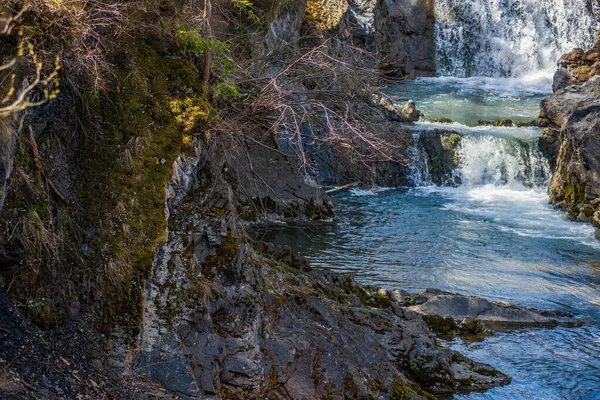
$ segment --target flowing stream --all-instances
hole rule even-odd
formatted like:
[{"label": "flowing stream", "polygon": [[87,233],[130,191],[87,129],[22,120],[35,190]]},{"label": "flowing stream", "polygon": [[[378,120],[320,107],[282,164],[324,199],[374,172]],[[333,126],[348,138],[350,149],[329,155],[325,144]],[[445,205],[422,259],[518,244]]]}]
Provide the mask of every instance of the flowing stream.
[{"label": "flowing stream", "polygon": [[540,101],[551,92],[552,71],[560,54],[577,46],[585,48],[592,43],[596,26],[589,1],[579,0],[435,0],[438,77],[418,79],[390,88],[390,92],[411,98],[428,118],[447,117],[457,121],[451,124],[420,122],[415,125],[413,136],[418,142],[420,131],[435,128],[458,131],[464,135],[459,148],[460,167],[454,171],[456,185],[436,186],[431,183],[422,149],[417,144],[411,151],[413,188],[353,190],[333,195],[339,222],[333,227],[305,231],[284,229],[266,233],[267,240],[294,246],[317,266],[356,274],[358,280],[386,287],[417,291],[435,288],[509,302],[520,306],[571,313],[583,326],[576,328],[533,329],[499,333],[479,343],[463,343],[459,338],[447,344],[468,356],[490,364],[514,378],[510,385],[479,394],[457,395],[458,399],[600,399],[600,242],[594,238],[592,225],[572,222],[549,205],[546,190],[550,172],[547,162],[536,147],[541,128],[476,126],[476,120],[505,119],[525,121],[537,118]]}]

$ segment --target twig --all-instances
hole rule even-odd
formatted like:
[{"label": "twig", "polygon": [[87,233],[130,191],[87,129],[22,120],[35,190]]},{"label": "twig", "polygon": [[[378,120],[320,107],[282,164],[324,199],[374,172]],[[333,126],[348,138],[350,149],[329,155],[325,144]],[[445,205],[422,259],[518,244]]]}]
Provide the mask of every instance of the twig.
[{"label": "twig", "polygon": [[33,130],[30,125],[28,128],[28,137],[29,141],[33,154],[36,167],[46,179],[49,186],[58,198],[68,205],[69,203],[68,199],[63,195],[60,192],[50,177],[45,173],[41,159],[38,146],[33,134]]}]

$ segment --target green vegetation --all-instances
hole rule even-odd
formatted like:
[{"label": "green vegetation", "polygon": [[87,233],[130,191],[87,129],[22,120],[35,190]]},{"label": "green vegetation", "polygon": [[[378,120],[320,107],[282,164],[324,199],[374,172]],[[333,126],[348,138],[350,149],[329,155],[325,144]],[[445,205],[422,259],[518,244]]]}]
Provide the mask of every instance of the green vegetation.
[{"label": "green vegetation", "polygon": [[441,123],[450,124],[456,122],[455,120],[446,117],[440,116],[442,117],[430,118],[426,119],[430,122],[435,123]]}]

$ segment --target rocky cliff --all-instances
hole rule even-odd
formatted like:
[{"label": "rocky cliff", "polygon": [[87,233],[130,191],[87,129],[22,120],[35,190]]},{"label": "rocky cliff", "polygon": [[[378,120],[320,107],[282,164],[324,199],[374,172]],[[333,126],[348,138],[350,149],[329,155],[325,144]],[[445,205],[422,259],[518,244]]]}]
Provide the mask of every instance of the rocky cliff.
[{"label": "rocky cliff", "polygon": [[587,51],[576,49],[560,58],[558,70],[555,75],[553,88],[554,94],[543,101],[541,105],[540,116],[551,124],[544,131],[540,139],[540,147],[553,166],[553,175],[548,188],[551,202],[556,206],[566,211],[569,217],[578,221],[589,222],[600,228],[600,164],[598,160],[600,149],[600,130],[596,122],[600,115],[600,80],[598,67],[600,60],[600,43],[597,39],[593,48]]}]

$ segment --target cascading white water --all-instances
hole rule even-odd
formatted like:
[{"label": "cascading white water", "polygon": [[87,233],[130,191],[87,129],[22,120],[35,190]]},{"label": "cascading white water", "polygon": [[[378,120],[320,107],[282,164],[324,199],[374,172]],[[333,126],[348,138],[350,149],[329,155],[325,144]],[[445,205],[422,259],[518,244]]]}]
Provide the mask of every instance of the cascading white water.
[{"label": "cascading white water", "polygon": [[591,0],[435,0],[435,10],[436,59],[438,75],[460,77],[480,76],[499,77],[516,77],[542,70],[554,69],[556,62],[560,55],[576,47],[587,48],[592,44],[597,26],[592,7]]},{"label": "cascading white water", "polygon": [[419,187],[428,186],[433,184],[429,171],[428,158],[420,142],[420,135],[417,131],[412,134],[414,143],[408,148],[408,155],[411,161],[408,167],[408,178],[415,187]]},{"label": "cascading white water", "polygon": [[463,185],[472,186],[491,185],[518,186],[531,188],[535,187],[540,188],[545,186],[550,175],[548,162],[540,153],[535,143],[529,143],[513,138],[509,139],[491,136],[464,136],[458,150],[459,157],[461,162],[457,172],[461,179]]},{"label": "cascading white water", "polygon": [[[466,188],[490,185],[517,188],[533,188],[544,189],[551,175],[549,164],[531,137],[498,136],[465,134],[462,138],[457,150],[459,165],[448,179],[444,186],[454,186],[458,184]],[[415,187],[424,187],[433,185],[429,170],[428,155],[419,142],[420,138],[419,132],[414,132],[413,137],[416,143],[409,148],[409,154],[411,161],[408,172],[409,178]]]}]

